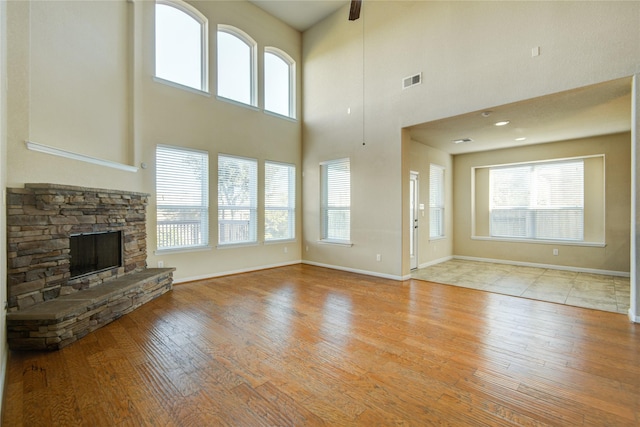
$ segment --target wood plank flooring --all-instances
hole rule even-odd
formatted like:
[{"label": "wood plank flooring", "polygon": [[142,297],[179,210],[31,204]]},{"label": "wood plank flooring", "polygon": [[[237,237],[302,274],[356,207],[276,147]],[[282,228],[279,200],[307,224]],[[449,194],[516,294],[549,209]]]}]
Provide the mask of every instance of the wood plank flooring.
[{"label": "wood plank flooring", "polygon": [[640,330],[623,315],[414,280],[399,282],[302,265],[274,269],[178,285],[172,291],[60,351],[51,353],[10,353],[2,419],[4,426],[109,426],[132,425],[167,426],[414,426],[418,425],[635,426],[640,425]]}]

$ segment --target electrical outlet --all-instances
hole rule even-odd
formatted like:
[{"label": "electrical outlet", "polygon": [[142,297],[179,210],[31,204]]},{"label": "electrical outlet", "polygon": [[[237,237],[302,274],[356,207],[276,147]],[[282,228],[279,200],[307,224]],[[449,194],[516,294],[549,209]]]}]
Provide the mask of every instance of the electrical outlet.
[{"label": "electrical outlet", "polygon": [[559,254],[559,250],[556,248],[553,249],[553,254],[554,256],[558,256]]},{"label": "electrical outlet", "polygon": [[381,254],[377,254],[376,257],[376,261],[379,261],[377,262],[381,261]]},{"label": "electrical outlet", "polygon": [[284,249],[284,253],[288,253],[288,249],[285,245]]},{"label": "electrical outlet", "polygon": [[164,266],[164,262],[162,261],[158,261],[157,264],[158,268],[163,268]]}]

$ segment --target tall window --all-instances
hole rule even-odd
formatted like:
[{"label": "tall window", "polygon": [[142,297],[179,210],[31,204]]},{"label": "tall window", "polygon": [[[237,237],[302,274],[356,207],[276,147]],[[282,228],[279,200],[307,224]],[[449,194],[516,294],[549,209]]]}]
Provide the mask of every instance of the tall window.
[{"label": "tall window", "polygon": [[266,47],[264,57],[264,72],[265,110],[285,116],[294,117],[295,113],[294,100],[295,62],[287,55],[283,52],[275,48]]},{"label": "tall window", "polygon": [[490,236],[499,237],[533,239],[583,241],[584,235],[584,159],[573,159],[564,161],[534,163],[512,166],[491,168],[489,172],[490,196]]},{"label": "tall window", "polygon": [[155,8],[155,76],[159,78],[203,91],[208,91],[207,74],[207,52],[208,28],[207,19],[194,7],[184,2],[177,0],[157,0]]},{"label": "tall window", "polygon": [[249,105],[256,106],[256,74],[256,43],[250,36],[238,29],[227,25],[219,25],[217,36],[217,64],[218,69],[217,92],[219,96]]},{"label": "tall window", "polygon": [[295,238],[295,166],[290,164],[277,163],[273,162],[265,162],[265,241],[271,241],[293,239]]},{"label": "tall window", "polygon": [[443,167],[431,163],[430,168],[429,201],[429,232],[430,238],[441,238],[445,236],[444,223],[444,211],[445,207],[444,202],[444,183],[445,171]]},{"label": "tall window", "polygon": [[340,159],[321,163],[321,239],[329,241],[344,241],[346,242],[350,240],[350,159]]},{"label": "tall window", "polygon": [[257,160],[224,155],[218,155],[218,241],[219,245],[246,243],[252,243],[257,241]]},{"label": "tall window", "polygon": [[157,245],[159,250],[201,247],[208,245],[208,153],[204,151],[158,145],[156,149],[156,186],[157,208]]}]

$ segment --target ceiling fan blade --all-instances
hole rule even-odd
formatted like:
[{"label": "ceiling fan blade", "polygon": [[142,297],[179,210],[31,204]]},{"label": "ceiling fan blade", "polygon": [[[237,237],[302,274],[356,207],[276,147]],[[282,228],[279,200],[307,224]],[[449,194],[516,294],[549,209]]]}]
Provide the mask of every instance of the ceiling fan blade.
[{"label": "ceiling fan blade", "polygon": [[352,21],[359,19],[362,0],[351,0],[350,10],[349,15],[349,20]]}]

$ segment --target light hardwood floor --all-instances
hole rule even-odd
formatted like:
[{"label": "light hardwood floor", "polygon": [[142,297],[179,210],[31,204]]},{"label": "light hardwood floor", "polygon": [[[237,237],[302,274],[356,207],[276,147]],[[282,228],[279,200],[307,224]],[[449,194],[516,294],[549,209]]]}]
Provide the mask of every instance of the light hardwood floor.
[{"label": "light hardwood floor", "polygon": [[623,315],[538,301],[415,280],[399,282],[302,265],[280,268],[178,285],[172,291],[60,351],[52,353],[10,353],[5,392],[3,426],[97,425],[214,426],[304,426],[543,425],[637,426],[640,422],[640,330]]}]

